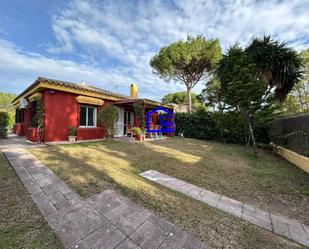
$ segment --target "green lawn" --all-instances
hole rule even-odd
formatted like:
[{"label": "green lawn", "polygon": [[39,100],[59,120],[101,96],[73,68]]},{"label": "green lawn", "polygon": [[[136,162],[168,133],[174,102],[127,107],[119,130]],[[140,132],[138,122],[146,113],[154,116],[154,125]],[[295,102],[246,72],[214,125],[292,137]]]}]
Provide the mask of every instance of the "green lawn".
[{"label": "green lawn", "polygon": [[289,163],[269,152],[262,152],[259,158],[252,157],[250,150],[243,146],[222,144],[190,139],[173,139],[158,143],[137,143],[105,142],[52,146],[31,149],[31,151],[58,175],[83,196],[89,196],[108,188],[113,188],[163,217],[216,248],[293,248],[294,244],[285,239],[233,217],[199,202],[140,177],[139,173],[149,169],[153,169],[236,199],[295,218],[308,224],[308,195],[309,179],[308,175]]},{"label": "green lawn", "polygon": [[48,225],[33,202],[27,191],[17,177],[14,171],[8,163],[4,156],[0,151],[0,230],[0,248],[3,249],[48,249],[59,249],[63,247],[58,240],[55,234]]}]

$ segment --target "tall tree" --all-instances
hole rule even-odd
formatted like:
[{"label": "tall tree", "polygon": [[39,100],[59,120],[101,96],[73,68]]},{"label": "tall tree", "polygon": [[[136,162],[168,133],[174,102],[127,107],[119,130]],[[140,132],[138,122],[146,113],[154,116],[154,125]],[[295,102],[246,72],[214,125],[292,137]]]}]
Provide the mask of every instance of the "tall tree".
[{"label": "tall tree", "polygon": [[302,61],[297,52],[287,46],[285,42],[281,42],[273,40],[270,36],[265,36],[261,39],[255,38],[251,43],[245,50],[255,63],[260,76],[264,83],[267,87],[269,91],[274,91],[276,99],[282,102],[287,96],[294,86],[298,84],[302,77]]},{"label": "tall tree", "polygon": [[227,107],[226,103],[223,100],[223,95],[220,86],[220,82],[218,78],[214,75],[207,83],[206,81],[205,87],[199,96],[200,101],[203,103],[207,106],[212,107],[214,111],[215,110],[217,109],[222,113]]},{"label": "tall tree", "polygon": [[200,81],[204,79],[211,74],[216,67],[221,57],[221,47],[218,39],[206,40],[203,36],[199,36],[196,37],[188,36],[186,40],[180,40],[160,49],[159,53],[150,60],[150,65],[153,69],[153,72],[165,80],[168,81],[172,80],[176,82],[182,82],[187,86],[188,104],[188,109],[190,113],[192,109],[191,90]]},{"label": "tall tree", "polygon": [[[178,92],[172,93],[165,95],[162,99],[162,103],[165,104],[169,103],[182,104],[188,104],[188,96],[186,92],[184,91],[182,92]],[[197,94],[193,93],[191,93],[191,98],[193,107],[194,106],[198,106],[201,102]]]},{"label": "tall tree", "polygon": [[256,144],[253,129],[254,118],[253,115],[261,105],[261,103],[265,89],[259,77],[256,65],[251,57],[242,49],[236,46],[229,49],[226,55],[223,56],[217,71],[218,77],[220,81],[220,89],[224,102],[238,110],[243,116],[248,126],[253,148],[254,155],[257,155]]},{"label": "tall tree", "polygon": [[309,49],[308,49],[301,51],[300,56],[303,61],[303,78],[299,83],[294,86],[292,90],[287,97],[287,98],[283,103],[281,110],[283,113],[283,115],[289,115],[287,116],[294,115],[305,114],[309,114]]}]

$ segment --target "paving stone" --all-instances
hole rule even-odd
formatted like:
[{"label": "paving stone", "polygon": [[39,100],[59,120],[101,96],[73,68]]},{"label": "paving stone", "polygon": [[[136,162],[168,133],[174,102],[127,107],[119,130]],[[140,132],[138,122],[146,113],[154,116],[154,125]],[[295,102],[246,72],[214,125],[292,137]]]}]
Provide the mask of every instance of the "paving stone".
[{"label": "paving stone", "polygon": [[289,231],[288,226],[287,224],[283,224],[279,226],[273,224],[273,229],[274,233],[276,233],[282,236],[286,237],[290,239],[292,239],[291,235]]},{"label": "paving stone", "polygon": [[61,184],[60,183],[57,187],[58,191],[62,193],[63,194],[67,194],[73,191],[64,183]]},{"label": "paving stone", "polygon": [[47,177],[45,176],[41,173],[35,173],[37,174],[33,174],[32,177],[36,180],[44,179]]},{"label": "paving stone", "polygon": [[119,244],[125,239],[125,235],[118,230],[111,223],[107,222],[105,226],[101,227],[91,234],[84,239],[85,243],[92,249],[111,249],[115,247]]},{"label": "paving stone", "polygon": [[117,218],[112,221],[119,229],[127,235],[129,235],[137,228],[147,219],[151,216],[151,212],[143,208],[136,205],[130,205],[130,208],[124,213]]},{"label": "paving stone", "polygon": [[70,219],[69,221],[69,217],[68,217],[59,211],[57,211],[45,217],[48,222],[48,223],[54,230],[58,230],[65,224],[71,221]]},{"label": "paving stone", "polygon": [[41,179],[37,180],[37,184],[41,187],[46,186],[51,184],[51,182],[46,178]]},{"label": "paving stone", "polygon": [[191,236],[190,235],[182,246],[181,248],[184,249],[193,249],[208,248],[202,244],[202,243]]},{"label": "paving stone", "polygon": [[44,217],[53,213],[57,211],[57,210],[54,205],[50,203],[45,203],[47,204],[39,205],[38,206],[38,207],[40,210]]},{"label": "paving stone", "polygon": [[126,238],[121,244],[116,247],[116,249],[142,249],[137,245],[133,242],[133,241],[128,238]]},{"label": "paving stone", "polygon": [[66,199],[60,192],[56,192],[54,193],[53,193],[49,195],[48,196],[49,199],[55,204],[65,201]]},{"label": "paving stone", "polygon": [[82,240],[78,242],[68,248],[69,249],[90,249],[83,240]]},{"label": "paving stone", "polygon": [[41,187],[44,192],[45,192],[45,194],[49,195],[58,191],[57,186],[55,184],[52,184],[48,185]]},{"label": "paving stone", "polygon": [[301,229],[298,227],[288,224],[288,228],[291,236],[293,240],[298,242],[305,246],[309,247],[309,234],[304,231],[304,229]]},{"label": "paving stone", "polygon": [[151,249],[155,249],[159,247],[159,246],[170,233],[170,232],[175,231],[174,230],[173,226],[169,223],[157,217],[152,215],[134,232],[133,233],[130,237],[133,241],[141,247],[144,248]]},{"label": "paving stone", "polygon": [[79,202],[82,200],[78,194],[74,192],[69,192],[71,193],[68,193],[64,195],[66,199],[70,201],[71,204]]},{"label": "paving stone", "polygon": [[189,235],[186,233],[180,230],[172,230],[174,231],[170,232],[164,241],[160,246],[159,249],[176,249],[183,248],[183,246],[188,238],[189,238]]},{"label": "paving stone", "polygon": [[198,200],[199,200],[211,206],[216,207],[218,203],[221,196],[222,195],[217,194],[207,190],[203,189],[200,193],[199,198],[198,196]]},{"label": "paving stone", "polygon": [[80,216],[80,217],[74,220],[82,229],[83,233],[83,237],[85,237],[100,227],[103,223],[107,223],[107,222],[102,216],[101,217],[97,211],[93,211],[89,213],[88,213],[84,216]]},{"label": "paving stone", "polygon": [[267,230],[272,231],[272,227],[271,223],[268,222],[258,218],[254,216],[246,215],[248,214],[242,214],[242,219],[243,219],[251,223],[261,227]]},{"label": "paving stone", "polygon": [[233,199],[223,196],[222,195],[216,207],[221,210],[234,215],[240,218],[241,218],[243,203]]},{"label": "paving stone", "polygon": [[41,191],[39,192],[38,192],[32,195],[31,196],[33,200],[37,205],[42,206],[44,204],[48,204],[52,202],[47,198],[47,196]]},{"label": "paving stone", "polygon": [[54,204],[57,209],[60,210],[71,206],[70,202],[67,200],[62,200],[64,201],[58,202]]},{"label": "paving stone", "polygon": [[24,181],[23,183],[29,192],[31,195],[32,193],[32,195],[42,191],[40,187],[33,181],[31,180],[29,180],[25,183]]},{"label": "paving stone", "polygon": [[65,224],[58,230],[56,232],[61,241],[64,246],[64,247],[68,247],[72,245],[77,242],[83,238],[83,232],[81,228],[78,224],[73,221]]},{"label": "paving stone", "polygon": [[270,215],[271,217],[272,223],[277,226],[281,226],[283,224],[288,224],[288,225],[296,227],[298,229],[303,229],[303,227],[301,223],[288,219],[285,217],[271,213]]},{"label": "paving stone", "polygon": [[90,204],[92,206],[96,208],[98,208],[104,206],[112,200],[118,198],[118,194],[117,196],[114,191],[107,190],[107,191],[102,192],[98,194],[92,196],[86,199],[86,202]]},{"label": "paving stone", "polygon": [[97,208],[97,209],[103,216],[109,220],[113,220],[117,218],[129,209],[129,205],[121,200],[121,199],[118,198],[113,200],[104,206]]}]

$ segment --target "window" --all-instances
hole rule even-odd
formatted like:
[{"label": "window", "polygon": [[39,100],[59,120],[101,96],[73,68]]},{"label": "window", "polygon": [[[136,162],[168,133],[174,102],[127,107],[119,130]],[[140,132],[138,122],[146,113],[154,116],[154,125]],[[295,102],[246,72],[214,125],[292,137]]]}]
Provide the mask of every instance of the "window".
[{"label": "window", "polygon": [[15,116],[15,123],[23,123],[24,121],[24,109],[16,109]]},{"label": "window", "polygon": [[37,112],[37,102],[35,101],[33,102],[31,102],[30,113],[30,127],[37,127],[38,125],[37,114],[36,116]]},{"label": "window", "polygon": [[96,127],[96,122],[97,110],[96,108],[91,106],[87,106],[81,105],[80,108],[80,119],[79,126],[82,127]]}]

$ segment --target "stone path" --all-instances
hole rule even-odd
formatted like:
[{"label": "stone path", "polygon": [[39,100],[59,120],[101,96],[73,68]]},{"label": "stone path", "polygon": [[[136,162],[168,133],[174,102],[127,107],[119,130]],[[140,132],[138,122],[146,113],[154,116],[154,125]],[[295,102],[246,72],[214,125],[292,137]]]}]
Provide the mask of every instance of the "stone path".
[{"label": "stone path", "polygon": [[2,150],[13,167],[22,182],[30,193],[32,198],[49,224],[55,231],[62,242],[64,247],[70,249],[142,249],[202,249],[210,248],[179,229],[174,225],[158,217],[148,210],[119,195],[111,189],[90,197],[84,200],[78,194],[73,191],[49,169],[42,164],[38,159],[25,149],[7,146],[9,147]]},{"label": "stone path", "polygon": [[292,220],[279,215],[262,210],[258,208],[216,193],[207,190],[178,179],[169,176],[153,170],[149,170],[140,174],[142,176],[150,180],[169,188],[182,193],[216,208],[247,221],[258,226],[295,241],[302,245],[309,246],[309,227],[295,220]]}]

